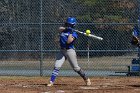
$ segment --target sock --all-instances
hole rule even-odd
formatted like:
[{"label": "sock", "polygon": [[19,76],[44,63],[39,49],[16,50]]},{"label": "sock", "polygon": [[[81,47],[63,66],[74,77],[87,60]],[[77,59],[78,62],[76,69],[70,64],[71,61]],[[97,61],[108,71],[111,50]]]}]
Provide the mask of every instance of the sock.
[{"label": "sock", "polygon": [[51,76],[51,80],[53,83],[58,75],[59,70],[56,68],[54,68],[54,69]]},{"label": "sock", "polygon": [[82,69],[79,69],[81,70],[76,72],[85,80],[87,80],[87,77]]}]

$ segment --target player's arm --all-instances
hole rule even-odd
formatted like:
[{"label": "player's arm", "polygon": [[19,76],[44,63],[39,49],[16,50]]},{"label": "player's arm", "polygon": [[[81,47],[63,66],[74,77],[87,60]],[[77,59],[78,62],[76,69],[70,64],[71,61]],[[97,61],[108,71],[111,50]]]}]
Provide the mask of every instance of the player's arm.
[{"label": "player's arm", "polygon": [[133,35],[132,37],[131,44],[133,45],[140,46],[140,43],[139,38]]},{"label": "player's arm", "polygon": [[74,38],[71,33],[68,37],[67,44],[70,44],[74,39]]},{"label": "player's arm", "polygon": [[138,27],[136,25],[134,28],[134,32],[133,30],[132,35],[131,43],[132,45],[136,45],[136,46],[140,47],[140,40],[139,33],[140,35]]}]

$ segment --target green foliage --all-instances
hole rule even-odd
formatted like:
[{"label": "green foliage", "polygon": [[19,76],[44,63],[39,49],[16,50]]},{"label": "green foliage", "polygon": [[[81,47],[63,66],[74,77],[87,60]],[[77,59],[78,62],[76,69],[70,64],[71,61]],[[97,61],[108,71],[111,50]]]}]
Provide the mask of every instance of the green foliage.
[{"label": "green foliage", "polygon": [[89,14],[85,15],[81,15],[77,17],[77,19],[85,22],[92,22],[92,19]]},{"label": "green foliage", "polygon": [[[120,2],[111,0],[76,0],[81,7],[85,7],[84,8],[80,8],[84,10],[80,10],[78,11],[83,11],[82,13],[80,12],[78,14],[78,18],[82,20],[82,23],[84,19],[86,23],[87,22],[92,22],[93,20],[95,21],[99,19],[97,18],[102,18],[107,19],[109,19],[104,21],[108,22],[123,22],[120,20],[123,20],[124,22],[124,19],[127,24],[128,22],[128,20],[133,20],[129,18],[133,18],[136,17],[137,14],[133,11],[136,11],[135,7],[131,6],[130,7],[132,8],[127,8],[128,6],[129,5],[125,4],[122,3],[124,2]],[[125,1],[131,5],[135,4],[133,3],[135,2],[131,2],[128,0],[127,2],[127,0]],[[122,7],[121,4],[122,4],[124,5]]]},{"label": "green foliage", "polygon": [[[94,6],[98,0],[84,0],[83,4],[89,7]],[[79,0],[79,1],[80,1],[81,0]]]},{"label": "green foliage", "polygon": [[104,15],[104,17],[110,19],[115,21],[113,22],[119,22],[122,18],[122,16],[120,15]]}]

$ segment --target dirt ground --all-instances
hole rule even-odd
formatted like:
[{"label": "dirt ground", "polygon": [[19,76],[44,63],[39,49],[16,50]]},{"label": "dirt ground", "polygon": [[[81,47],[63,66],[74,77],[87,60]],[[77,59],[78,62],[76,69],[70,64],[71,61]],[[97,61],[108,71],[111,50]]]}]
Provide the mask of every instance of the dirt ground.
[{"label": "dirt ground", "polygon": [[92,84],[91,86],[85,86],[85,84],[83,80],[79,77],[58,77],[53,87],[47,87],[47,83],[49,82],[49,77],[30,77],[12,76],[1,76],[0,79],[0,93],[140,93],[140,77],[103,77],[90,77]]}]

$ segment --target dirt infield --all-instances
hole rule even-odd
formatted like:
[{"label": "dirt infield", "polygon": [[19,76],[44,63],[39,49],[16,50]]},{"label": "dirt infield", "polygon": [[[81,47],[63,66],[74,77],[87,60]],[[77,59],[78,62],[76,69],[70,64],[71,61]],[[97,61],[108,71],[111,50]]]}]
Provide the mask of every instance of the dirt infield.
[{"label": "dirt infield", "polygon": [[56,82],[53,87],[48,87],[46,86],[49,80],[49,78],[47,77],[26,77],[14,76],[16,77],[1,76],[0,79],[0,93],[140,93],[140,78],[138,77],[90,77],[92,82],[92,85],[90,86],[85,86],[83,80],[79,77],[58,77],[56,81]]}]

